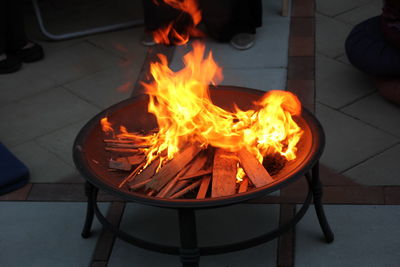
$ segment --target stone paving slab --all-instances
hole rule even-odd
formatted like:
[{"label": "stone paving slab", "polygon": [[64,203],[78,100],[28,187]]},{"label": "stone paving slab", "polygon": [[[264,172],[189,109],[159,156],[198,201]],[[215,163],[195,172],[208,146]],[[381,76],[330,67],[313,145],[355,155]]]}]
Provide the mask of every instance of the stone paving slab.
[{"label": "stone paving slab", "polygon": [[34,95],[38,93],[51,88],[83,77],[106,68],[112,65],[118,64],[121,60],[115,56],[111,55],[96,47],[88,43],[78,43],[78,44],[65,48],[47,56],[44,60],[31,64],[25,64],[21,70],[15,73],[8,75],[3,75],[0,81],[0,105],[4,105],[17,100]]},{"label": "stone paving slab", "polygon": [[35,141],[31,141],[11,148],[10,150],[28,167],[30,174],[30,182],[35,183],[40,183],[57,182],[62,183],[77,182],[81,182],[82,180],[80,176],[74,167],[68,164],[49,151],[39,145]]},{"label": "stone paving slab", "polygon": [[63,88],[58,87],[34,96],[0,108],[0,121],[7,122],[7,126],[0,128],[0,138],[2,142],[9,146],[19,144],[58,129],[87,117],[92,116],[99,112],[99,109],[70,93]]},{"label": "stone paving slab", "polygon": [[346,107],[342,109],[343,112],[363,121],[375,126],[378,128],[383,130],[400,138],[400,111],[399,107],[392,104],[388,102],[377,93],[371,95],[361,99],[353,104]]},{"label": "stone paving slab", "polygon": [[322,266],[326,267],[349,266],[357,266],[374,267],[378,266],[393,267],[398,267],[400,260],[400,229],[398,226],[400,222],[400,206],[361,206],[325,205],[326,214],[335,236],[334,242],[330,244],[326,244],[322,238],[322,233],[316,216],[314,210],[310,209],[296,228],[296,267]]},{"label": "stone paving slab", "polygon": [[347,37],[352,28],[350,25],[346,24],[323,15],[316,13],[316,47],[318,52],[330,57],[334,57],[339,55],[343,52],[344,48],[344,44]]},{"label": "stone paving slab", "polygon": [[364,5],[351,10],[347,12],[337,16],[334,18],[340,21],[351,25],[354,26],[359,23],[367,19],[381,14],[381,7],[371,4],[367,4],[369,5]]},{"label": "stone paving slab", "polygon": [[[99,223],[95,220],[93,227],[93,236],[88,239],[83,239],[80,235],[84,221],[86,210],[86,203],[71,203],[65,202],[61,203],[41,202],[0,202],[0,226],[1,230],[0,247],[0,266],[14,267],[27,266],[36,266],[40,267],[47,266],[88,266],[100,229]],[[105,211],[108,205],[105,203],[100,205],[101,210]]]},{"label": "stone paving slab", "polygon": [[316,5],[317,11],[329,16],[334,16],[347,11],[372,2],[371,0],[352,0],[354,1],[340,0],[333,1],[327,0],[316,0]]},{"label": "stone paving slab", "polygon": [[316,97],[318,101],[335,108],[339,108],[351,103],[362,97],[372,93],[376,90],[371,79],[366,75],[362,73],[353,67],[339,62],[320,54],[317,54],[316,67],[317,67],[316,74],[316,87],[317,85]]},{"label": "stone paving slab", "polygon": [[343,173],[353,180],[361,184],[370,185],[400,185],[400,166],[399,162],[400,148],[400,140],[399,144],[366,161],[355,167]]},{"label": "stone paving slab", "polygon": [[[261,233],[278,225],[279,209],[277,205],[237,205],[228,207],[210,210],[202,210],[197,212],[197,222],[198,236],[200,245],[214,245],[237,241],[256,236]],[[126,207],[124,216],[121,223],[121,228],[130,233],[150,241],[166,244],[179,244],[178,224],[177,211],[144,206],[130,203]],[[276,253],[277,241],[274,240],[270,242],[257,247],[237,252],[218,255],[220,256],[205,256],[201,258],[200,266],[244,266],[250,262],[252,266],[274,266],[276,262]],[[147,251],[135,247],[117,239],[109,262],[109,266],[180,266],[179,257],[166,255]]]},{"label": "stone paving slab", "polygon": [[373,156],[398,143],[399,139],[364,123],[328,107],[318,104],[316,114],[324,128],[326,136],[326,145],[325,150],[321,158],[321,162],[327,166],[337,171],[341,172]]}]

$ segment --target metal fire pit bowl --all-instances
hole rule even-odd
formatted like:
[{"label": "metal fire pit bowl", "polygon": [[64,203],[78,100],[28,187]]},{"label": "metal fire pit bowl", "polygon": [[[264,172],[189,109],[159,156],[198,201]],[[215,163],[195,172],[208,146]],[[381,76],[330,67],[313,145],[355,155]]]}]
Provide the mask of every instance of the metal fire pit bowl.
[{"label": "metal fire pit bowl", "polygon": [[[76,138],[73,150],[74,161],[77,168],[86,180],[86,193],[88,197],[88,205],[87,216],[82,236],[88,238],[94,214],[104,226],[109,228],[122,239],[143,248],[164,253],[181,255],[181,260],[184,266],[197,266],[199,255],[206,255],[230,252],[254,246],[270,240],[290,229],[302,218],[313,198],[319,221],[327,241],[333,241],[333,236],[325,217],[321,202],[322,190],[319,178],[318,161],[323,151],[325,139],[321,125],[310,111],[303,109],[301,116],[295,116],[294,118],[304,132],[298,146],[297,158],[287,163],[281,171],[274,177],[275,181],[268,185],[245,192],[223,197],[200,199],[172,199],[152,197],[140,193],[132,192],[126,187],[118,188],[119,183],[126,177],[119,172],[110,172],[108,168],[109,152],[104,151],[104,141],[105,137],[100,124],[100,119],[106,116],[113,125],[124,125],[131,131],[148,131],[157,127],[156,118],[147,111],[148,97],[144,95],[123,101],[103,111],[89,121],[82,129]],[[195,222],[195,209],[204,208],[212,208],[229,205],[264,196],[282,188],[302,177],[307,179],[310,189],[302,208],[298,212],[292,221],[275,230],[255,238],[238,243],[215,247],[197,248]],[[97,206],[97,195],[98,189],[103,190],[126,201],[130,201],[147,205],[177,209],[179,213],[182,244],[180,248],[151,243],[128,235],[109,223],[100,212]],[[259,99],[265,92],[241,87],[229,86],[218,86],[210,89],[210,93],[213,103],[227,110],[233,111],[234,104],[244,110],[253,108],[253,102]]]}]

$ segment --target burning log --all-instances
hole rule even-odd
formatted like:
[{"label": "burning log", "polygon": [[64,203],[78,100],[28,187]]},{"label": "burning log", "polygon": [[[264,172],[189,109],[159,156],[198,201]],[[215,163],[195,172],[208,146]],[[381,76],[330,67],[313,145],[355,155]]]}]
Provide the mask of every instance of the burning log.
[{"label": "burning log", "polygon": [[214,159],[212,181],[212,189],[211,196],[216,197],[225,196],[235,194],[236,184],[237,160],[235,153],[229,152],[222,149],[217,149],[215,153]]},{"label": "burning log", "polygon": [[242,193],[247,191],[248,189],[249,180],[246,176],[240,184],[239,188],[238,193]]},{"label": "burning log", "polygon": [[238,152],[238,157],[241,165],[251,181],[256,187],[261,187],[265,185],[273,182],[274,180],[265,169],[262,165],[256,158],[253,154],[252,154],[246,149],[244,148],[239,151]]},{"label": "burning log", "polygon": [[146,189],[153,189],[157,191],[161,190],[161,188],[167,184],[171,179],[177,175],[179,171],[183,169],[202,149],[197,145],[191,145],[182,150],[183,151],[174,156],[174,158],[165,164],[160,170],[157,174],[155,174],[151,182],[146,185]]},{"label": "burning log", "polygon": [[109,168],[114,169],[120,170],[129,171],[132,169],[132,166],[137,165],[143,162],[145,158],[144,155],[133,155],[135,156],[116,158],[118,159],[112,160],[114,159],[110,159],[109,164]]},{"label": "burning log", "polygon": [[178,198],[184,195],[190,191],[196,188],[200,185],[202,181],[200,180],[199,180],[195,182],[183,189],[174,194],[169,198],[173,199]]},{"label": "burning log", "polygon": [[211,175],[207,175],[202,178],[200,187],[197,194],[196,199],[204,199],[206,196],[211,179]]},{"label": "burning log", "polygon": [[139,183],[152,177],[154,174],[157,168],[160,163],[160,160],[158,159],[154,161],[148,166],[140,173],[136,176],[134,178],[132,182],[130,183],[131,187],[134,186]]},{"label": "burning log", "polygon": [[212,172],[212,170],[210,169],[206,170],[200,170],[195,173],[185,174],[184,176],[180,177],[179,176],[179,180],[185,180],[199,177],[205,175],[211,174]]},{"label": "burning log", "polygon": [[140,188],[144,186],[149,182],[151,181],[151,178],[149,178],[147,179],[142,181],[131,186],[130,187],[131,190],[135,190]]},{"label": "burning log", "polygon": [[178,181],[165,196],[166,197],[168,198],[169,197],[177,192],[183,188],[190,183],[190,180],[181,180],[183,181]]}]

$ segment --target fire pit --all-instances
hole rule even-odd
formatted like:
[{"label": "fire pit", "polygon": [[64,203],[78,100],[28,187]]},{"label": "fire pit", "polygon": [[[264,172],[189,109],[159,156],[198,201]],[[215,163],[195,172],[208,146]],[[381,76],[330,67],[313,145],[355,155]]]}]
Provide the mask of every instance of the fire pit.
[{"label": "fire pit", "polygon": [[[295,160],[289,161],[273,177],[273,181],[263,186],[253,188],[245,192],[222,196],[199,199],[191,199],[187,198],[175,199],[153,196],[130,190],[121,184],[126,176],[118,172],[110,172],[108,162],[110,157],[109,152],[104,149],[104,135],[100,120],[106,116],[113,122],[138,131],[150,131],[157,127],[157,122],[154,116],[147,111],[149,96],[140,96],[123,101],[103,111],[87,123],[76,138],[73,151],[75,164],[80,172],[86,179],[86,191],[88,198],[87,218],[82,234],[85,238],[89,236],[94,213],[104,226],[110,229],[120,238],[139,247],[163,253],[180,255],[183,266],[198,266],[199,256],[230,252],[255,246],[275,238],[295,226],[305,213],[313,197],[318,218],[327,242],[333,242],[333,236],[324,214],[321,202],[322,190],[318,175],[318,161],[322,153],[324,145],[324,134],[321,126],[315,117],[309,112],[303,109],[301,115],[293,118],[301,128],[303,133],[297,145],[297,156]],[[303,205],[292,221],[270,232],[251,239],[233,244],[211,247],[197,247],[195,215],[195,210],[201,208],[214,208],[243,202],[247,200],[258,198],[282,188],[305,176],[309,184],[310,190]],[[180,221],[181,247],[176,247],[148,242],[129,235],[108,222],[97,207],[97,193],[99,189],[103,190],[124,200],[154,206],[177,209]],[[264,92],[252,89],[230,86],[220,86],[210,88],[210,96],[213,103],[225,110],[233,111],[236,104],[242,111],[252,108],[252,103],[260,98]]]}]

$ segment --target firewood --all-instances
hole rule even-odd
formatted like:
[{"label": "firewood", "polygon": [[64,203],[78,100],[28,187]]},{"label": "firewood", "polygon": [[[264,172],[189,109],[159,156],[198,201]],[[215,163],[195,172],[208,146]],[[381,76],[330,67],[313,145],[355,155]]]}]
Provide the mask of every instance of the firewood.
[{"label": "firewood", "polygon": [[134,185],[130,186],[130,190],[135,190],[140,188],[144,186],[149,182],[150,182],[152,178],[148,178],[150,179],[147,179],[138,183],[137,183]]},{"label": "firewood", "polygon": [[104,139],[103,141],[106,143],[114,143],[129,144],[133,144],[134,142],[134,140],[120,139]]},{"label": "firewood", "polygon": [[152,181],[146,185],[146,189],[150,188],[158,191],[174,177],[176,176],[178,172],[188,164],[202,149],[197,145],[190,145],[174,156],[174,158],[172,159],[163,166],[158,173],[155,174]]},{"label": "firewood", "polygon": [[217,149],[215,152],[213,165],[212,186],[211,196],[216,197],[225,196],[235,194],[236,184],[237,160],[236,154],[222,149]]},{"label": "firewood", "polygon": [[195,182],[181,190],[174,194],[169,198],[173,199],[178,198],[182,196],[188,192],[196,188],[201,184],[201,180],[199,180]]},{"label": "firewood", "polygon": [[157,194],[157,198],[158,197],[162,198],[165,197],[176,184],[179,180],[179,178],[177,175],[176,177],[169,181],[166,186],[164,186],[162,190]]},{"label": "firewood", "polygon": [[238,150],[238,155],[240,163],[247,175],[252,182],[257,188],[273,182],[274,180],[265,169],[262,165],[256,158],[253,154],[252,154],[246,149],[244,148],[239,151]]},{"label": "firewood", "polygon": [[249,180],[247,177],[245,177],[240,184],[239,188],[238,193],[241,193],[246,192],[248,188]]},{"label": "firewood", "polygon": [[185,180],[179,181],[178,179],[178,182],[169,190],[170,191],[166,193],[165,197],[167,198],[174,194],[189,184],[190,184],[190,180]]},{"label": "firewood", "polygon": [[199,170],[198,172],[189,174],[185,174],[184,176],[180,177],[179,176],[179,180],[183,180],[190,179],[198,177],[205,175],[211,174],[212,172],[212,170],[210,169],[206,170]]},{"label": "firewood", "polygon": [[143,154],[137,154],[137,155],[126,157],[122,157],[114,159],[110,159],[109,164],[109,168],[113,169],[122,170],[128,171],[132,169],[132,166],[137,165],[139,164],[145,160],[145,158]]},{"label": "firewood", "polygon": [[204,199],[206,196],[211,179],[211,175],[205,175],[201,180],[201,184],[199,189],[198,192],[196,199]]},{"label": "firewood", "polygon": [[130,149],[134,149],[147,148],[150,146],[148,145],[144,145],[128,143],[107,143],[107,148],[113,147],[113,148]]},{"label": "firewood", "polygon": [[126,148],[122,148],[108,147],[103,148],[107,151],[117,152],[128,153],[138,153],[139,150],[138,149]]},{"label": "firewood", "polygon": [[136,184],[141,182],[152,177],[160,163],[160,159],[156,159],[149,165],[140,173],[134,177],[134,178],[130,184],[132,186],[136,185]]},{"label": "firewood", "polygon": [[119,184],[119,188],[120,188],[126,183],[132,180],[145,164],[145,162],[143,162],[139,164],[125,179]]}]

